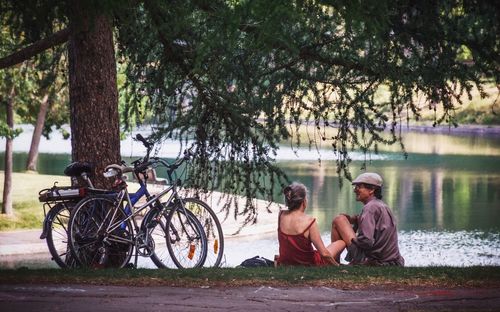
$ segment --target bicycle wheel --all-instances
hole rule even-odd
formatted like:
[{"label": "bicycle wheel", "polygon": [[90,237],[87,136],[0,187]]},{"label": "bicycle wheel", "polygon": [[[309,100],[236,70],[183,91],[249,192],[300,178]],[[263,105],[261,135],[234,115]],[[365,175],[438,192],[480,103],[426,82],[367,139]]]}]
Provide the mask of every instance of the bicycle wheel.
[{"label": "bicycle wheel", "polygon": [[[158,212],[152,214],[153,216],[151,224],[154,226],[150,234],[155,243],[155,247],[154,252],[151,257],[152,261],[160,268],[190,268],[201,267],[205,260],[207,249],[206,238],[200,222],[196,219],[192,213],[178,209],[168,209],[158,219]],[[146,228],[152,225],[145,224]]]},{"label": "bicycle wheel", "polygon": [[220,267],[223,258],[224,246],[224,238],[221,225],[214,211],[204,202],[195,198],[187,198],[182,200],[184,209],[192,213],[197,220],[199,220],[202,225],[207,241],[207,255],[203,267]]},{"label": "bicycle wheel", "polygon": [[175,207],[162,214],[160,218],[156,218],[156,225],[151,234],[155,243],[155,251],[150,259],[160,268],[173,267],[173,265],[178,268],[194,268],[201,267],[205,261],[207,250],[207,240],[201,224],[194,216],[193,214],[188,211],[180,210]]},{"label": "bicycle wheel", "polygon": [[133,232],[132,222],[129,220],[123,221],[127,216],[121,207],[116,207],[112,198],[101,196],[93,196],[84,199],[78,203],[72,212],[69,223],[70,249],[78,264],[83,267],[100,268],[121,268],[128,264],[132,255],[134,245],[132,240]]},{"label": "bicycle wheel", "polygon": [[76,203],[63,202],[61,203],[57,203],[48,213],[45,221],[48,230],[47,232],[46,241],[48,248],[53,260],[62,268],[73,268],[77,267],[77,263],[69,250],[68,241],[68,225],[70,214],[70,208]]},{"label": "bicycle wheel", "polygon": [[168,208],[164,213],[163,216],[158,218],[159,210],[154,208],[148,211],[146,215],[145,215],[141,224],[141,233],[147,233],[147,239],[153,241],[153,253],[150,257],[154,264],[159,268],[167,268],[174,269],[178,268],[171,258],[166,243],[167,234],[165,225],[170,211]]}]

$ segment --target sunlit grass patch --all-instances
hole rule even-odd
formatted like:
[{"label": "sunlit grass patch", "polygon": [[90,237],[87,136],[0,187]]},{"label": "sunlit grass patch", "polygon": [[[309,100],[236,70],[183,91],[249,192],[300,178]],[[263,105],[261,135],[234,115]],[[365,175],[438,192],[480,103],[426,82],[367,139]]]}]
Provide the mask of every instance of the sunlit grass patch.
[{"label": "sunlit grass patch", "polygon": [[44,218],[42,204],[37,201],[24,201],[22,202],[18,202],[13,204],[14,215],[12,216],[0,214],[0,231],[12,230],[27,229],[34,229],[42,227],[43,219]]},{"label": "sunlit grass patch", "polygon": [[[57,180],[59,186],[69,185],[69,178],[64,176],[44,175],[33,173],[18,173],[14,172],[12,179],[12,196],[14,215],[11,216],[0,214],[0,231],[22,229],[34,229],[41,228],[43,220],[43,209],[42,204],[38,200],[39,191],[43,189],[52,187]],[[3,194],[4,171],[0,171],[0,194]]]}]

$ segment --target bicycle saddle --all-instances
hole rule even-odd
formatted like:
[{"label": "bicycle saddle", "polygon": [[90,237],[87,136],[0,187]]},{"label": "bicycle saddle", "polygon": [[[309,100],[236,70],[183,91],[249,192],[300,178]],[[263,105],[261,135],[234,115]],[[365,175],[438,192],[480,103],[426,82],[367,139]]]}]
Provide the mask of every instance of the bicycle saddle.
[{"label": "bicycle saddle", "polygon": [[65,168],[64,173],[66,176],[75,177],[79,177],[82,173],[86,172],[89,176],[92,174],[93,168],[94,166],[88,162],[74,162],[70,164]]}]

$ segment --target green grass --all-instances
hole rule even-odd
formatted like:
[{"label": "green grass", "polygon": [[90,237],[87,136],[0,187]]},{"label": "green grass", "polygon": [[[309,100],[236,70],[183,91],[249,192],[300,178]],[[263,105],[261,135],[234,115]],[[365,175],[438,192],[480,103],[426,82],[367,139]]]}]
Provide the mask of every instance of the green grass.
[{"label": "green grass", "polygon": [[500,267],[469,267],[465,268],[435,267],[418,268],[342,266],[338,267],[291,267],[269,268],[235,268],[171,270],[167,269],[138,269],[74,270],[47,269],[31,270],[27,269],[7,270],[0,270],[0,283],[5,284],[21,283],[68,284],[75,283],[117,285],[198,287],[204,286],[213,287],[228,287],[266,285],[271,286],[325,286],[348,289],[377,287],[384,288],[452,287],[500,287]]},{"label": "green grass", "polygon": [[0,231],[12,230],[25,229],[36,229],[41,228],[43,221],[44,216],[43,211],[41,204],[37,201],[27,201],[25,202],[19,202],[14,204],[13,207],[15,212],[14,216],[0,215]]},{"label": "green grass", "polygon": [[[38,200],[38,194],[41,189],[48,188],[52,186],[57,180],[61,186],[70,184],[69,178],[64,176],[44,175],[33,173],[13,173],[12,184],[12,196],[14,215],[10,216],[2,214],[0,216],[0,231],[24,229],[40,229],[44,218],[42,204]],[[4,171],[0,171],[0,193],[3,194]]]}]

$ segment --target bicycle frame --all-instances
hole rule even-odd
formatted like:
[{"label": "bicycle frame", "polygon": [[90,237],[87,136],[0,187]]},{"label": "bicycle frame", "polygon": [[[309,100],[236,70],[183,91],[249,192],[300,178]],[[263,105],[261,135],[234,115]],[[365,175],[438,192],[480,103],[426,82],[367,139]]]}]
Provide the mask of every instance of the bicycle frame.
[{"label": "bicycle frame", "polygon": [[[180,199],[177,192],[176,183],[171,183],[173,184],[156,195],[150,195],[150,194],[147,188],[147,183],[142,180],[136,175],[139,180],[140,187],[138,191],[134,193],[129,193],[126,187],[113,197],[117,205],[107,213],[106,218],[112,217],[109,219],[114,221],[119,210],[120,205],[126,204],[124,211],[127,216],[126,218],[120,218],[116,222],[109,224],[105,230],[106,232],[110,233],[121,227],[125,227],[125,223],[129,220],[131,220],[133,224],[135,233],[137,234],[142,233],[137,223],[136,216],[149,207],[154,207],[155,203],[160,208],[159,215],[163,214],[171,202],[175,199]],[[134,244],[134,240],[129,240],[122,237],[113,237],[110,241],[120,242]],[[161,203],[159,200],[172,190],[172,194],[168,198],[168,199],[165,203]],[[134,205],[144,196],[149,199],[145,203],[139,206]],[[99,230],[103,230],[101,227]]]}]

